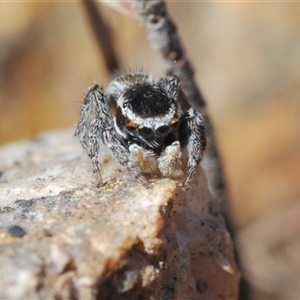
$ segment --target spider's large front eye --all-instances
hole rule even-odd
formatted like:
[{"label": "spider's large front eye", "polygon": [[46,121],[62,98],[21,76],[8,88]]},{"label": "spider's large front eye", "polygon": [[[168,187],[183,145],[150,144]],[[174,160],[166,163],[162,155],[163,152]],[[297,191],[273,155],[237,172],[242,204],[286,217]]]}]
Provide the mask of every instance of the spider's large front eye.
[{"label": "spider's large front eye", "polygon": [[149,138],[153,137],[154,133],[153,135],[153,130],[151,128],[143,127],[139,129],[139,134],[142,136],[146,138]]},{"label": "spider's large front eye", "polygon": [[158,134],[162,135],[166,134],[169,130],[169,127],[167,126],[163,126],[159,127],[156,131]]}]

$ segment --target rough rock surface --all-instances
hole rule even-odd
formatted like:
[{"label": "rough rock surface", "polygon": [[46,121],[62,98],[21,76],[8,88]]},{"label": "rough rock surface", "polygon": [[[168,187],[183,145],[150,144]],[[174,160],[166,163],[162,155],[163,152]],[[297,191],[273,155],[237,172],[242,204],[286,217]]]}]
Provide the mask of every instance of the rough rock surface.
[{"label": "rough rock surface", "polygon": [[71,130],[48,133],[31,142],[21,142],[8,145],[0,148],[0,299],[179,299],[237,299],[239,274],[234,260],[232,242],[216,205],[211,201],[202,169],[198,168],[197,181],[187,193],[180,190],[178,182],[168,179],[156,179],[146,184],[137,183],[123,173],[107,152],[102,154],[103,176],[106,183],[101,189],[97,188],[87,157],[75,139]]}]

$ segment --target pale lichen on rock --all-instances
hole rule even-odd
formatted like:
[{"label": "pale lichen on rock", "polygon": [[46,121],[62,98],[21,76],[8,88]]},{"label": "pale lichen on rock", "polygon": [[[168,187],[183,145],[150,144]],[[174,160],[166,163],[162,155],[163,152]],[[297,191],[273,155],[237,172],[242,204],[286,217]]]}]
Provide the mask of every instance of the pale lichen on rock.
[{"label": "pale lichen on rock", "polygon": [[124,174],[108,153],[104,151],[101,160],[105,185],[98,189],[89,167],[89,163],[79,145],[73,138],[70,130],[45,134],[33,141],[13,144],[0,148],[0,299],[23,299],[27,298],[52,299],[217,299],[236,299],[238,294],[239,273],[234,260],[232,242],[216,204],[212,202],[202,170],[198,167],[197,180],[187,192],[181,191],[176,181],[168,179],[156,179],[146,184],[137,183]]}]

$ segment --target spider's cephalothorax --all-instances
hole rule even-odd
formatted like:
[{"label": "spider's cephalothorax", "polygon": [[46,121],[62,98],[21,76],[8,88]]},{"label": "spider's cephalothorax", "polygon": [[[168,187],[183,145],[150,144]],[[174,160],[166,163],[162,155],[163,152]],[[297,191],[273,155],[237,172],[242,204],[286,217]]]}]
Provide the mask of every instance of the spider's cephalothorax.
[{"label": "spider's cephalothorax", "polygon": [[[183,100],[177,76],[168,76],[155,83],[150,76],[143,73],[129,73],[112,80],[105,93],[99,85],[95,85],[88,89],[83,102],[80,119],[75,134],[87,152],[91,160],[94,173],[98,176],[99,185],[102,183],[99,160],[100,148],[101,141],[110,149],[117,161],[135,177],[142,180],[147,176],[160,176],[174,177],[186,175],[185,186],[187,188],[191,179],[194,175],[196,168],[202,157],[206,144],[204,123],[201,114],[191,108],[184,112],[181,104]],[[182,154],[185,150],[188,161],[183,163]],[[93,107],[94,116],[90,123],[90,115]]]}]

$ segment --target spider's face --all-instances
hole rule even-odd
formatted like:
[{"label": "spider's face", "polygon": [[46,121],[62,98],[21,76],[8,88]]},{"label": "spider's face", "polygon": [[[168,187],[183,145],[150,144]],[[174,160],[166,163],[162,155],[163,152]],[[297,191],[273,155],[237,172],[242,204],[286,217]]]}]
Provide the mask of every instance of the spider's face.
[{"label": "spider's face", "polygon": [[167,137],[169,135],[176,129],[180,119],[177,116],[177,99],[173,99],[166,90],[158,85],[144,84],[146,85],[137,85],[125,91],[118,100],[115,121],[116,130],[124,136],[151,149],[159,148]]}]

